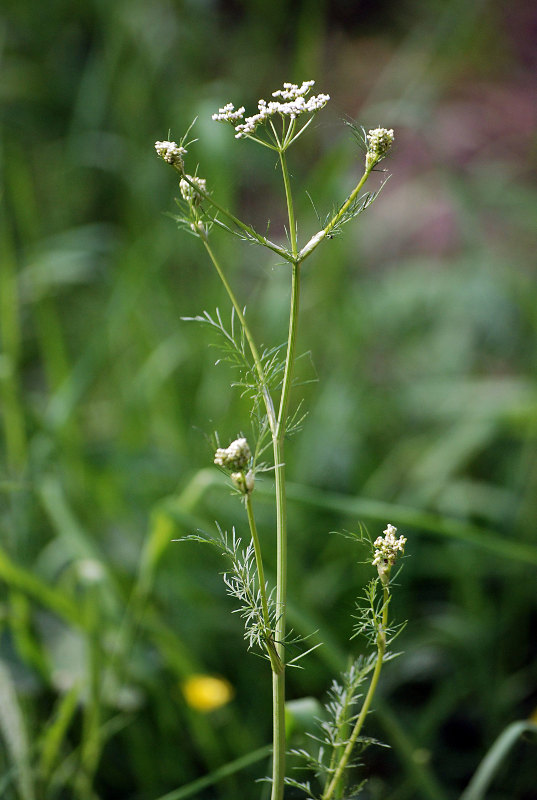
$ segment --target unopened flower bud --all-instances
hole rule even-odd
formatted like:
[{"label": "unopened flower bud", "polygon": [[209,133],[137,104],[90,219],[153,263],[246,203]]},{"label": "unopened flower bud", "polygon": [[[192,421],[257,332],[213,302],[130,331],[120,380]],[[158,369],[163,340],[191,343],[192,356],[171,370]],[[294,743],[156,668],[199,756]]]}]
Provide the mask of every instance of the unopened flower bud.
[{"label": "unopened flower bud", "polygon": [[245,478],[245,482],[247,490],[249,494],[253,491],[255,483],[255,478],[254,473],[251,469],[246,473]]},{"label": "unopened flower bud", "polygon": [[195,222],[191,222],[190,227],[191,231],[196,235],[201,237],[204,240],[207,236],[207,229],[205,225],[204,225],[202,221]]},{"label": "unopened flower bud", "polygon": [[234,485],[242,495],[247,495],[251,494],[254,488],[254,474],[252,470],[250,470],[245,474],[244,471],[234,472],[231,475],[231,479]]}]

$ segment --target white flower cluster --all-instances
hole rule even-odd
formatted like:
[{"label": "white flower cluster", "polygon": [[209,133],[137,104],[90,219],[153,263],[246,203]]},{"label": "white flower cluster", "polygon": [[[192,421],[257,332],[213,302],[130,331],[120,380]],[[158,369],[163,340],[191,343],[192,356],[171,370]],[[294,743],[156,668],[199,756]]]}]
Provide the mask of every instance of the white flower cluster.
[{"label": "white flower cluster", "polygon": [[402,536],[396,539],[397,528],[388,523],[387,529],[383,531],[384,537],[379,537],[375,540],[374,545],[376,549],[372,564],[375,566],[383,565],[391,567],[395,562],[398,552],[403,553],[407,539]]},{"label": "white flower cluster", "polygon": [[183,167],[183,157],[188,151],[183,147],[174,142],[168,141],[157,141],[155,144],[155,149],[158,156],[168,163],[175,166]]},{"label": "white flower cluster", "polygon": [[212,121],[219,121],[234,123],[240,119],[242,119],[246,109],[243,106],[236,110],[235,111],[233,103],[229,103],[219,109],[218,113],[212,114]]},{"label": "white flower cluster", "polygon": [[[283,88],[272,93],[272,97],[281,97],[283,102],[277,100],[268,102],[262,99],[258,103],[258,113],[245,119],[243,123],[235,125],[236,138],[242,138],[253,134],[258,126],[274,115],[288,116],[291,121],[303,114],[308,113],[312,114],[325,106],[330,99],[329,95],[321,94],[304,99],[314,84],[312,80],[303,82],[301,86],[285,82]],[[229,103],[212,116],[213,120],[235,123],[243,117],[245,111],[244,107],[235,110],[233,104]]]},{"label": "white flower cluster", "polygon": [[231,443],[227,448],[218,448],[215,454],[214,463],[218,465],[235,471],[242,470],[248,465],[251,457],[251,452],[246,438],[239,438]]},{"label": "white flower cluster", "polygon": [[393,143],[394,139],[394,133],[393,129],[377,128],[369,131],[367,135],[368,150],[367,151],[367,161],[368,165],[375,163],[383,158],[387,154]]},{"label": "white flower cluster", "polygon": [[305,96],[314,85],[315,81],[311,80],[309,81],[304,81],[299,88],[298,85],[287,82],[283,84],[283,89],[277,90],[272,93],[272,97],[280,97],[285,100],[294,100],[301,96]]},{"label": "white flower cluster", "polygon": [[[181,177],[180,184],[180,191],[184,200],[195,205],[199,204],[203,197],[198,193],[188,181]],[[195,176],[186,175],[187,178],[198,187],[201,191],[206,192],[206,180]]]}]

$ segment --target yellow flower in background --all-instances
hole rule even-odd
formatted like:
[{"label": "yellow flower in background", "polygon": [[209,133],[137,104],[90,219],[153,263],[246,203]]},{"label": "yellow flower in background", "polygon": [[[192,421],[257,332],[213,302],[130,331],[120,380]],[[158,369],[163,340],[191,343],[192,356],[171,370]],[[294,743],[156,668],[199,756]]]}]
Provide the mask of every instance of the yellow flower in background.
[{"label": "yellow flower in background", "polygon": [[219,677],[201,674],[193,674],[182,683],[182,690],[188,705],[194,709],[203,712],[209,712],[218,708],[230,702],[234,694],[233,686],[226,680]]}]

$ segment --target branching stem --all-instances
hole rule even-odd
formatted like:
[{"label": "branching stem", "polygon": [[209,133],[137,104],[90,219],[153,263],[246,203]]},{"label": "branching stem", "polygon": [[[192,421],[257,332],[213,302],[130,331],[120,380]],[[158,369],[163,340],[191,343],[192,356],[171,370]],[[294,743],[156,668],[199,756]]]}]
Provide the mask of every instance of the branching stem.
[{"label": "branching stem", "polygon": [[245,318],[244,314],[226,277],[213,251],[208,242],[206,237],[202,237],[202,241],[215,268],[224,286],[242,326],[251,351],[262,390],[270,428],[273,435],[277,432],[277,420],[271,395],[266,384],[266,380],[265,375],[257,347]]},{"label": "branching stem", "polygon": [[191,177],[180,171],[181,176],[195,191],[199,195],[214,208],[231,222],[245,233],[249,239],[255,240],[261,245],[266,247],[279,255],[287,261],[291,261],[292,259],[288,250],[272,242],[268,239],[260,234],[253,228],[238,218],[212,198],[202,187],[192,181]]},{"label": "branching stem", "polygon": [[338,211],[323,229],[313,236],[300,252],[297,256],[301,262],[312,253],[318,245],[334,228],[343,217],[356,199],[367,180],[373,168],[374,164],[366,168],[360,180],[345,202]]}]

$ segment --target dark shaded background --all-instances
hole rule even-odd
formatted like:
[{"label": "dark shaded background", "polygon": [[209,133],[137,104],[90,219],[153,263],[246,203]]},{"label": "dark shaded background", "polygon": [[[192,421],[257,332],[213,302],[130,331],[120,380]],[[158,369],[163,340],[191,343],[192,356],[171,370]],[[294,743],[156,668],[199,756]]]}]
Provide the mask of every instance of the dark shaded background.
[{"label": "dark shaded background", "polygon": [[[195,116],[198,141],[189,154],[219,201],[276,238],[284,237],[284,206],[271,155],[210,122],[211,113],[228,101],[251,108],[284,82],[311,79],[333,98],[291,156],[302,242],[319,227],[307,190],[321,218],[348,194],[361,170],[361,160],[343,119],[395,128],[396,146],[386,165],[392,176],[375,206],[307,262],[299,341],[301,390],[309,417],[289,448],[291,621],[301,634],[317,631],[326,644],[289,681],[289,698],[322,698],[334,675],[362,645],[349,641],[354,600],[371,573],[347,540],[328,533],[365,523],[375,537],[389,520],[408,536],[407,558],[394,605],[394,616],[409,623],[398,642],[404,655],[387,666],[370,732],[392,747],[367,751],[365,798],[457,798],[496,737],[514,720],[535,716],[537,701],[535,538],[537,463],[535,224],[537,7],[529,2],[271,2],[84,2],[3,2],[1,15],[1,395],[3,426],[0,653],[3,798],[155,798],[270,741],[270,691],[265,663],[244,652],[241,627],[222,588],[219,559],[192,544],[169,544],[197,527],[244,527],[240,509],[214,469],[207,438],[216,428],[225,441],[247,426],[247,411],[224,366],[215,367],[209,331],[180,319],[228,304],[195,239],[179,232],[164,212],[174,210],[175,177],[154,155],[154,140],[180,137]],[[213,239],[261,342],[274,346],[284,339],[289,275],[277,260],[217,233]],[[535,799],[535,741],[519,741],[497,775],[487,800]],[[208,715],[188,706],[180,688],[186,677],[197,672],[222,675],[234,686],[234,701]],[[264,761],[199,798],[259,798]],[[268,548],[273,522],[269,478],[259,489],[260,528]]]}]

